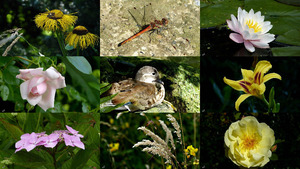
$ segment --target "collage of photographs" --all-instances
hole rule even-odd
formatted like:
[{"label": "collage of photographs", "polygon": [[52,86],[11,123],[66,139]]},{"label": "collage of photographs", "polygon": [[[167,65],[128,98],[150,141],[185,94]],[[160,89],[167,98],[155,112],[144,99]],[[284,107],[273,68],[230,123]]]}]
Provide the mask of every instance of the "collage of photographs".
[{"label": "collage of photographs", "polygon": [[0,169],[179,169],[259,169],[300,169],[300,0],[294,0],[110,0],[2,0],[0,14]]}]

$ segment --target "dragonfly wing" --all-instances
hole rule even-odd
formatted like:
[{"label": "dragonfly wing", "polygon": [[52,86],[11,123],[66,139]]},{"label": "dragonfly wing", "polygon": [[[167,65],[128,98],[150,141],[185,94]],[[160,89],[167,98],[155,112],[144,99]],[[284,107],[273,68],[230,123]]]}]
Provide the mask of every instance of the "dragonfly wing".
[{"label": "dragonfly wing", "polygon": [[143,26],[142,19],[143,21],[143,15],[135,8],[129,10],[128,11],[136,23],[140,28]]},{"label": "dragonfly wing", "polygon": [[144,20],[145,24],[149,24],[149,23],[154,21],[155,18],[154,13],[152,7],[153,9],[152,5],[153,6],[150,2],[148,5],[144,6]]}]

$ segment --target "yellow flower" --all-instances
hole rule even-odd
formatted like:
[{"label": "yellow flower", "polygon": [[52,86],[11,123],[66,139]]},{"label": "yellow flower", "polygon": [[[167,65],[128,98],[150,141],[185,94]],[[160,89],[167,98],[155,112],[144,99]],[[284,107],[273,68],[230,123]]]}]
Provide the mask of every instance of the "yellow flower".
[{"label": "yellow flower", "polygon": [[263,61],[258,62],[255,68],[254,72],[251,70],[241,69],[242,74],[243,78],[242,80],[235,81],[227,79],[228,78],[224,77],[224,82],[236,90],[245,92],[247,94],[242,94],[237,100],[235,103],[235,107],[238,112],[239,110],[239,105],[246,99],[251,96],[255,96],[261,99],[262,99],[266,88],[264,83],[271,79],[276,78],[280,80],[281,80],[281,76],[279,74],[275,73],[270,73],[266,75],[264,74],[267,72],[272,68],[272,65],[267,61],[263,60]]},{"label": "yellow flower", "polygon": [[169,165],[165,168],[168,169],[172,169],[172,165]]},{"label": "yellow flower", "polygon": [[111,143],[110,145],[109,143],[110,150],[111,152],[116,151],[119,149],[119,143]]},{"label": "yellow flower", "polygon": [[190,155],[195,156],[196,156],[197,151],[198,153],[198,148],[193,148],[193,146],[191,145],[186,148],[188,149],[184,149],[184,151],[187,156],[187,158],[190,158]]},{"label": "yellow flower", "polygon": [[263,123],[259,123],[255,117],[251,116],[248,116],[243,118],[239,121],[232,123],[229,128],[226,132],[224,138],[225,143],[226,147],[226,154],[236,165],[246,167],[248,168],[253,167],[262,167],[269,162],[269,158],[271,157],[272,153],[270,150],[275,141],[274,132],[267,124]]},{"label": "yellow flower", "polygon": [[193,165],[199,165],[199,159],[196,159],[193,163]]},{"label": "yellow flower", "polygon": [[84,49],[91,45],[92,46],[94,46],[98,41],[98,36],[94,34],[90,33],[89,32],[85,27],[81,26],[78,26],[74,28],[73,31],[69,33],[65,40],[66,40],[66,43],[75,48],[78,46],[82,49]]},{"label": "yellow flower", "polygon": [[34,20],[38,28],[40,28],[47,31],[53,31],[60,30],[65,31],[70,27],[74,25],[78,17],[76,16],[65,14],[63,14],[63,12],[57,9],[53,9],[55,10],[48,11],[44,13],[39,14],[35,16],[35,20]]}]

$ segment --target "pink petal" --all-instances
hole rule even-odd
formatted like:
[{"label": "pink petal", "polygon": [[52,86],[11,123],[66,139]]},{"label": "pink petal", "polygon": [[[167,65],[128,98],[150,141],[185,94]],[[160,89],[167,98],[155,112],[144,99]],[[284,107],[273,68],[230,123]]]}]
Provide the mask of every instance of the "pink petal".
[{"label": "pink petal", "polygon": [[55,68],[52,67],[48,68],[45,72],[46,76],[52,80],[55,79],[59,78],[61,75]]},{"label": "pink petal", "polygon": [[269,43],[273,41],[274,39],[275,41],[275,35],[274,34],[270,34],[268,33],[260,36],[260,41],[265,43]]},{"label": "pink petal", "polygon": [[251,41],[251,42],[255,47],[260,48],[269,48],[269,44],[267,43],[262,42],[258,41]]},{"label": "pink petal", "polygon": [[239,43],[243,43],[244,41],[243,37],[239,34],[235,33],[231,33],[229,37],[230,37],[230,40],[231,38],[234,42]]},{"label": "pink petal", "polygon": [[47,88],[47,83],[44,82],[35,87],[36,91],[36,93],[38,93],[40,95],[44,94],[46,92]]},{"label": "pink petal", "polygon": [[29,83],[28,90],[31,91],[33,87],[34,87],[44,82],[45,80],[45,78],[43,77],[33,77],[30,81],[29,79]]},{"label": "pink petal", "polygon": [[244,43],[245,48],[250,52],[254,52],[255,50],[255,49],[254,47],[250,41],[245,40]]},{"label": "pink petal", "polygon": [[66,127],[70,133],[75,134],[77,134],[79,132],[75,130],[67,125],[66,126]]},{"label": "pink petal", "polygon": [[47,91],[42,95],[41,94],[42,98],[41,100],[38,104],[45,112],[48,108],[52,108],[54,107],[54,103],[55,97],[56,89],[48,85],[47,87]]},{"label": "pink petal", "polygon": [[31,94],[29,94],[27,98],[26,98],[28,102],[29,103],[33,106],[34,106],[39,103],[42,99],[42,95],[35,96]]},{"label": "pink petal", "polygon": [[28,91],[29,82],[31,81],[27,81],[23,82],[20,86],[20,91],[22,99],[27,99],[28,95],[30,91],[29,89]]},{"label": "pink petal", "polygon": [[43,68],[37,68],[35,69],[22,69],[18,70],[20,71],[20,74],[16,76],[16,77],[20,79],[27,80],[31,79],[32,77],[37,75],[42,76],[43,72]]}]

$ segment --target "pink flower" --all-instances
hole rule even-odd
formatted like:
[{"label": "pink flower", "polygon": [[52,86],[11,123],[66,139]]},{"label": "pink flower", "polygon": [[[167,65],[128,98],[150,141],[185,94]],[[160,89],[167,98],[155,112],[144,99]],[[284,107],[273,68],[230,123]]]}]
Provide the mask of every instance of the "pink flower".
[{"label": "pink flower", "polygon": [[84,144],[83,144],[78,136],[69,135],[67,134],[63,134],[64,139],[65,143],[67,146],[71,146],[74,147],[74,146],[78,147],[82,149],[86,149],[85,148]]},{"label": "pink flower", "polygon": [[79,132],[70,127],[66,125],[66,127],[70,133],[78,137],[83,138],[83,135],[77,133]]},{"label": "pink flower", "polygon": [[45,111],[49,108],[53,108],[54,106],[54,102],[56,89],[60,89],[61,88],[66,87],[65,80],[65,79],[55,68],[51,67],[44,71],[43,72],[43,68],[29,69],[20,69],[20,74],[16,76],[16,77],[25,81],[20,86],[21,97],[27,100],[30,104],[34,106],[37,104]]},{"label": "pink flower", "polygon": [[52,134],[48,135],[50,136],[44,137],[44,144],[42,144],[46,147],[48,147],[52,148],[56,146],[59,141],[59,134],[53,133]]},{"label": "pink flower", "polygon": [[253,47],[262,48],[269,48],[269,43],[275,39],[275,35],[273,34],[267,33],[272,27],[271,22],[267,21],[264,21],[264,16],[261,16],[261,12],[259,11],[255,13],[254,12],[252,8],[249,13],[247,11],[243,10],[239,7],[238,10],[238,15],[237,19],[234,15],[231,14],[231,20],[227,20],[228,27],[233,31],[237,33],[231,33],[229,37],[235,42],[238,43],[244,43],[245,48],[250,52],[254,52],[255,48]]},{"label": "pink flower", "polygon": [[22,149],[26,149],[27,151],[28,152],[35,148],[36,146],[40,145],[43,140],[44,139],[40,138],[40,134],[38,133],[34,133],[34,132],[30,134],[28,133],[24,134],[21,136],[21,140],[16,143],[15,145],[16,151],[14,152],[17,152],[21,150]]}]

